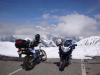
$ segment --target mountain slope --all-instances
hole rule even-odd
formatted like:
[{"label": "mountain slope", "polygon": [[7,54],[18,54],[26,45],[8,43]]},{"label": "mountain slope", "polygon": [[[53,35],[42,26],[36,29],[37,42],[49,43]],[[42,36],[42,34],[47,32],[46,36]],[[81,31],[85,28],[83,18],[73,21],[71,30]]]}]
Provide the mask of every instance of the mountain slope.
[{"label": "mountain slope", "polygon": [[90,46],[96,45],[100,46],[100,36],[92,36],[81,40],[78,42],[76,43],[79,45],[84,46],[88,46],[92,45]]}]

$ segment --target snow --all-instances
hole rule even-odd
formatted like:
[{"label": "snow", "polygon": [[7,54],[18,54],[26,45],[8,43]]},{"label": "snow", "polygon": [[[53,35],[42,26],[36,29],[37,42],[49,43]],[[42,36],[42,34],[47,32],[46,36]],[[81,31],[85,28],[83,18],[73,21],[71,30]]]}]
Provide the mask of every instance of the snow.
[{"label": "snow", "polygon": [[79,58],[84,59],[91,59],[91,57],[96,56],[100,56],[100,36],[93,36],[83,39],[76,43],[78,45],[75,49],[72,54],[73,55],[72,58],[74,58],[81,59]]},{"label": "snow", "polygon": [[[98,36],[93,36],[95,37],[91,37],[83,39],[78,42],[77,41],[77,46],[76,47],[73,51],[72,54],[72,58],[75,59],[90,59],[94,56],[100,56],[100,37]],[[16,49],[14,43],[10,42],[0,42],[0,55],[10,56],[17,57],[18,57],[17,48]],[[58,49],[57,47],[42,47],[41,49],[45,50],[48,58],[59,58]]]},{"label": "snow", "polygon": [[100,56],[100,46],[78,46],[73,50],[72,57],[74,59],[92,59],[93,56]]},{"label": "snow", "polygon": [[[42,41],[47,45],[47,47],[53,46],[51,47],[56,47],[56,43],[55,45],[54,41],[50,40],[43,39]],[[43,43],[42,42],[42,44],[43,44]]]},{"label": "snow", "polygon": [[10,42],[0,42],[0,55],[10,56],[17,57],[18,55],[17,50],[14,45],[14,43]]},{"label": "snow", "polygon": [[93,46],[96,45],[100,46],[100,36],[93,36],[80,40],[81,41],[77,42],[77,45],[86,46],[91,46],[89,45]]},{"label": "snow", "polygon": [[59,58],[58,49],[57,47],[48,47],[46,49],[46,47],[41,49],[45,50],[48,58]]}]

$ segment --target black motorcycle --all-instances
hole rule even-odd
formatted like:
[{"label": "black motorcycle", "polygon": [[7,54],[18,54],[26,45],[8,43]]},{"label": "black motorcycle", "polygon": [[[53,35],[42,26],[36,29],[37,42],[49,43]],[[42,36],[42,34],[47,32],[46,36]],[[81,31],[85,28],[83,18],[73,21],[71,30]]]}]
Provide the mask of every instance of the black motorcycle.
[{"label": "black motorcycle", "polygon": [[[17,39],[15,42],[15,47],[18,48],[19,59],[20,58],[24,59],[23,60],[22,68],[26,70],[29,70],[35,67],[35,65],[41,62],[46,61],[47,57],[46,52],[45,51],[40,48],[42,47],[39,47],[39,49],[35,51],[36,58],[35,56],[34,58],[34,54],[29,50],[29,48],[33,48],[34,47],[30,47],[30,41],[28,41],[21,39]],[[24,55],[24,56],[23,57],[23,55]]]},{"label": "black motorcycle", "polygon": [[64,53],[60,47],[59,48],[59,54],[60,58],[59,69],[60,71],[64,71],[64,68],[70,64],[72,62],[70,61],[71,59],[72,54],[71,56],[73,49],[75,49],[75,45],[76,46],[78,45],[74,44],[69,47],[69,51],[65,52]]},{"label": "black motorcycle", "polygon": [[[36,66],[36,64],[39,64],[41,62],[46,61],[47,57],[46,52],[40,48],[41,49],[36,50],[36,57],[34,57],[32,53],[28,50],[28,48],[24,49],[23,49],[19,51],[18,51],[20,59],[21,58],[23,58],[23,62],[21,66],[22,66],[22,68],[26,70],[30,70]],[[23,55],[24,55],[24,56],[23,57]]]}]

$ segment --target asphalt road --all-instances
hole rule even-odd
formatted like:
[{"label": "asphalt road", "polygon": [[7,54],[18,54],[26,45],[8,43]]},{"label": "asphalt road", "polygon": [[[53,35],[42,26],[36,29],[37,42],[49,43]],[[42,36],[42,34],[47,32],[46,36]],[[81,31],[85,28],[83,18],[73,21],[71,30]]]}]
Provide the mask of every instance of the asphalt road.
[{"label": "asphalt road", "polygon": [[59,71],[57,64],[58,61],[59,63],[59,59],[49,59],[45,62],[39,64],[35,66],[35,68],[29,71],[26,71],[22,69],[20,65],[22,62],[16,61],[8,61],[0,60],[0,75],[100,75],[100,57],[98,58],[97,56],[97,58],[90,60],[71,60],[71,64],[67,66],[64,70],[65,71],[60,72],[62,71]]}]

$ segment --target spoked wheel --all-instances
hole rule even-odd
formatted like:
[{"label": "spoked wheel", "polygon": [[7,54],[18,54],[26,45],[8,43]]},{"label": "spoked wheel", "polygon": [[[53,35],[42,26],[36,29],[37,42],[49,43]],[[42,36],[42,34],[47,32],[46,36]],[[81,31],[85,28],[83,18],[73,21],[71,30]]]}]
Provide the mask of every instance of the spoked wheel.
[{"label": "spoked wheel", "polygon": [[47,56],[45,51],[44,50],[40,50],[40,54],[42,61],[46,61],[47,60]]},{"label": "spoked wheel", "polygon": [[23,69],[28,70],[32,69],[35,65],[36,64],[32,62],[34,61],[31,60],[33,60],[31,56],[26,56],[24,59],[22,66]]}]

